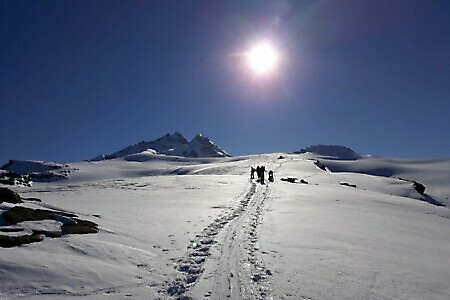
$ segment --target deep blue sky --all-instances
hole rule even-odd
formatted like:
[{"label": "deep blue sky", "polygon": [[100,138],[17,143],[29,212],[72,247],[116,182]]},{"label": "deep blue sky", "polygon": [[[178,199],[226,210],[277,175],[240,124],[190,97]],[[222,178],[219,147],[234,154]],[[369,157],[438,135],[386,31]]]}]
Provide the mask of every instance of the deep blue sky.
[{"label": "deep blue sky", "polygon": [[[189,139],[202,132],[231,154],[236,155],[296,150],[311,144],[325,143],[349,146],[362,153],[399,157],[450,157],[450,1],[379,0],[329,1],[94,1],[0,1],[0,165],[10,159],[34,159],[58,161],[75,161],[114,151],[142,140],[152,140],[168,132],[179,131]],[[270,39],[280,49],[282,60],[276,74],[259,79],[243,70],[241,53],[259,39]]]}]

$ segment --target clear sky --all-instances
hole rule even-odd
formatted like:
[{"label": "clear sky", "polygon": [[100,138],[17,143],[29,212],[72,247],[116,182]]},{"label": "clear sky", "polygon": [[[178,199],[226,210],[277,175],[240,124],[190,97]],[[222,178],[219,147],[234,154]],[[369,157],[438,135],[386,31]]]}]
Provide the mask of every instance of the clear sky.
[{"label": "clear sky", "polygon": [[[141,140],[152,140],[166,133],[179,131],[189,139],[201,132],[229,153],[237,155],[297,150],[311,144],[338,144],[348,146],[361,153],[398,157],[450,157],[450,1],[425,0],[255,1],[91,1],[11,1],[0,0],[0,165],[10,159],[33,159],[57,161],[76,161],[115,151]],[[249,71],[242,55],[262,39],[274,45],[280,61],[273,73],[260,76]]]}]

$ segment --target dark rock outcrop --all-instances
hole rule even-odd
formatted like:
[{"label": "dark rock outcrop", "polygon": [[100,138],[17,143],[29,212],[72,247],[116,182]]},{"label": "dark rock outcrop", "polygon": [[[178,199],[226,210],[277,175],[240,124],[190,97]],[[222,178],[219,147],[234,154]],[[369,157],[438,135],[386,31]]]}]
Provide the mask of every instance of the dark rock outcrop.
[{"label": "dark rock outcrop", "polygon": [[4,226],[4,228],[0,228],[0,232],[8,233],[13,232],[22,232],[24,228],[12,227],[22,222],[29,221],[54,220],[62,223],[60,230],[52,231],[37,229],[32,229],[32,234],[30,235],[13,236],[0,234],[0,247],[13,247],[25,244],[43,241],[44,237],[57,238],[70,234],[89,234],[98,232],[98,228],[96,223],[86,220],[79,219],[77,215],[61,211],[57,211],[42,209],[35,209],[19,206],[15,206],[1,215],[4,221],[13,226],[10,227]]},{"label": "dark rock outcrop", "polygon": [[0,183],[8,185],[16,185],[31,186],[31,179],[26,175],[20,175],[12,171],[6,170],[2,170],[0,173]]},{"label": "dark rock outcrop", "polygon": [[[39,209],[31,209],[29,208],[16,206],[11,209],[3,214],[4,219],[11,224],[17,224],[21,222],[28,221],[50,220],[63,221],[62,230],[62,235],[69,234],[78,234],[97,233],[98,231],[97,225],[93,222],[85,220],[78,219],[76,215],[68,213],[63,212]],[[63,219],[67,219],[69,221],[61,220]]]},{"label": "dark rock outcrop", "polygon": [[292,177],[284,177],[286,178],[282,178],[279,180],[291,183],[295,183],[308,184],[308,182],[306,180],[302,179],[301,178],[298,182],[298,178]]},{"label": "dark rock outcrop", "polygon": [[282,178],[279,180],[291,183],[295,183],[298,179],[294,177],[285,177],[287,178]]},{"label": "dark rock outcrop", "polygon": [[62,235],[73,234],[85,234],[96,233],[98,232],[98,228],[96,223],[89,221],[75,218],[76,223],[72,224],[63,224],[62,229]]},{"label": "dark rock outcrop", "polygon": [[21,222],[28,221],[51,220],[55,220],[56,216],[61,215],[65,217],[76,217],[76,215],[68,213],[48,210],[38,209],[34,209],[18,206],[16,206],[3,213],[3,218],[11,224],[17,224]]},{"label": "dark rock outcrop", "polygon": [[318,168],[324,171],[327,171],[326,167],[318,160],[317,159],[314,163]]},{"label": "dark rock outcrop", "polygon": [[0,203],[5,202],[11,203],[14,204],[21,203],[23,202],[18,194],[11,190],[7,188],[0,187]]},{"label": "dark rock outcrop", "polygon": [[354,184],[352,184],[345,182],[340,182],[340,185],[351,187],[355,188],[358,187]]},{"label": "dark rock outcrop", "polygon": [[32,243],[39,242],[43,240],[43,236],[41,235],[31,234],[33,235],[12,236],[8,236],[0,235],[0,247],[7,248],[9,248],[19,246],[23,244],[27,244]]},{"label": "dark rock outcrop", "polygon": [[418,182],[414,181],[413,180],[413,184],[415,189],[419,194],[424,195],[425,193],[425,186],[422,184]]}]

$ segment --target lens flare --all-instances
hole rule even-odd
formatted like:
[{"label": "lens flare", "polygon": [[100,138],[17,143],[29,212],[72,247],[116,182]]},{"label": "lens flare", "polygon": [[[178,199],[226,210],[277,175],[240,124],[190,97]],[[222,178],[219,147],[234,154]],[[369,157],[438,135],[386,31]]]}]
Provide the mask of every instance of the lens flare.
[{"label": "lens flare", "polygon": [[273,72],[276,69],[279,58],[278,54],[276,50],[273,46],[268,43],[264,42],[265,43],[260,43],[256,45],[252,48],[250,50],[247,54],[248,64],[251,70],[253,70],[257,74],[265,74]]}]

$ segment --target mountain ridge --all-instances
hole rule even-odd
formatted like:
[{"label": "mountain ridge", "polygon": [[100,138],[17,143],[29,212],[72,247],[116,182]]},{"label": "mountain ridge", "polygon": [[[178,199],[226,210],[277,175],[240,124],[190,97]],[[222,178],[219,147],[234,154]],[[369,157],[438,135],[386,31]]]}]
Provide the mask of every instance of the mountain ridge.
[{"label": "mountain ridge", "polygon": [[298,151],[293,152],[296,154],[313,153],[318,155],[331,157],[335,159],[344,160],[357,160],[365,156],[356,152],[351,148],[345,146],[337,145],[331,145],[319,144],[317,145],[311,145]]},{"label": "mountain ridge", "polygon": [[145,151],[154,151],[154,154],[161,154],[174,156],[193,157],[230,157],[230,155],[212,142],[209,138],[202,134],[198,134],[189,142],[180,132],[175,132],[172,134],[167,134],[152,141],[142,141],[136,144],[128,146],[110,154],[103,154],[93,158],[91,161],[98,161],[112,159],[126,156],[139,153]]}]

